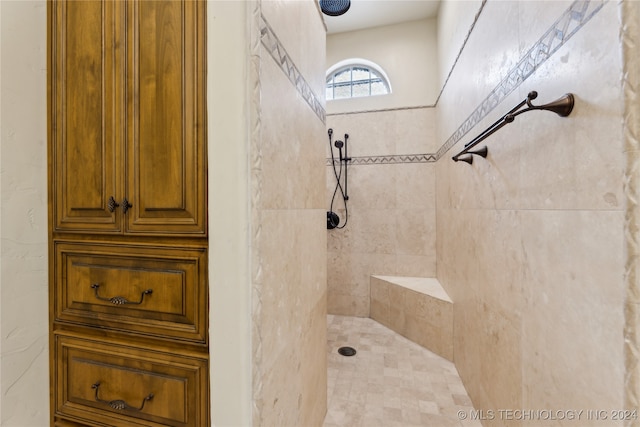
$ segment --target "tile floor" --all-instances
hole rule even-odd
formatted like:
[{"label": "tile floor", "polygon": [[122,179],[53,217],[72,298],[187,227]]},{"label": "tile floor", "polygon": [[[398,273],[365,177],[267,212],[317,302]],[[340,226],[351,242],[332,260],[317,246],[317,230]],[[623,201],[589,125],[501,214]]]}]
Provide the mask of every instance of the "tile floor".
[{"label": "tile floor", "polygon": [[[461,420],[457,412],[462,411],[469,416],[473,407],[453,363],[427,350],[371,319],[328,315],[328,409],[323,427],[377,427],[400,427],[421,426],[444,427],[482,427],[478,420]],[[349,357],[340,355],[337,351],[342,345],[356,348],[357,355]]]}]

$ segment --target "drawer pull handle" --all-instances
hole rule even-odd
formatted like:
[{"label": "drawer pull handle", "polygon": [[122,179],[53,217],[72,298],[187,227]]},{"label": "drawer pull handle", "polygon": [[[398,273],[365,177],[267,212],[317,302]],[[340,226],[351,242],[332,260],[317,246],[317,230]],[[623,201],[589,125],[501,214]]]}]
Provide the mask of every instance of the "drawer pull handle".
[{"label": "drawer pull handle", "polygon": [[148,289],[142,292],[141,296],[139,301],[130,301],[125,298],[121,296],[117,296],[109,298],[102,297],[98,294],[98,290],[100,285],[96,283],[91,285],[91,287],[94,291],[96,298],[100,300],[109,302],[115,305],[127,305],[125,304],[138,305],[143,302],[145,296],[153,293],[152,289]]},{"label": "drawer pull handle", "polygon": [[135,407],[131,406],[121,399],[108,401],[99,398],[99,392],[100,382],[97,382],[91,386],[95,391],[95,399],[97,402],[104,403],[108,405],[112,408],[118,410],[141,411],[144,407],[146,402],[150,400],[155,396],[151,393],[143,399],[140,407]]}]

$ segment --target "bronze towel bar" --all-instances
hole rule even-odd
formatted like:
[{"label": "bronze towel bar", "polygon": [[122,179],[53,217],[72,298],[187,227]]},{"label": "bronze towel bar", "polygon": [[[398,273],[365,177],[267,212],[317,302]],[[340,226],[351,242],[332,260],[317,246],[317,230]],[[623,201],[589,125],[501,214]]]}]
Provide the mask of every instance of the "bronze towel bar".
[{"label": "bronze towel bar", "polygon": [[[451,158],[455,161],[463,161],[472,165],[474,154],[486,158],[488,151],[486,147],[473,151],[470,150],[504,126],[514,121],[516,116],[531,110],[545,110],[554,112],[562,117],[568,116],[572,111],[574,104],[574,96],[570,93],[565,94],[560,98],[550,103],[539,106],[535,106],[530,102],[538,97],[537,91],[531,91],[523,101],[486,129],[469,143],[465,144],[464,149]],[[520,110],[526,104],[528,108]],[[470,156],[459,157],[468,154]]]}]

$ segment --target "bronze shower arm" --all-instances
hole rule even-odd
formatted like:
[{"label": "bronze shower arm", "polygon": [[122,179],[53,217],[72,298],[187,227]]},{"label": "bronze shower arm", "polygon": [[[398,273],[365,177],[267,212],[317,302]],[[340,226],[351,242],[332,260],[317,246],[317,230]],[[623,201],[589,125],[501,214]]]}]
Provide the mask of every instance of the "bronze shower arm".
[{"label": "bronze shower arm", "polygon": [[[575,102],[573,94],[567,93],[560,98],[550,103],[539,106],[535,106],[530,102],[537,97],[537,92],[533,91],[528,94],[526,99],[513,108],[501,118],[486,129],[470,142],[465,145],[463,150],[451,158],[455,161],[464,161],[471,164],[473,160],[472,156],[461,158],[459,157],[465,154],[475,154],[486,158],[487,152],[486,147],[475,152],[469,151],[474,147],[488,137],[507,124],[513,122],[517,116],[528,111],[537,110],[541,110],[552,111],[562,117],[568,116],[571,112]],[[518,110],[526,104],[529,108]]]},{"label": "bronze shower arm", "polygon": [[467,148],[477,140],[503,121],[507,116],[512,114],[518,110],[526,104],[530,104],[530,100],[534,100],[537,96],[537,92],[533,91],[528,94],[526,99],[521,102],[513,108],[503,116],[491,125],[483,132],[471,141],[469,143],[465,144],[464,148]]}]

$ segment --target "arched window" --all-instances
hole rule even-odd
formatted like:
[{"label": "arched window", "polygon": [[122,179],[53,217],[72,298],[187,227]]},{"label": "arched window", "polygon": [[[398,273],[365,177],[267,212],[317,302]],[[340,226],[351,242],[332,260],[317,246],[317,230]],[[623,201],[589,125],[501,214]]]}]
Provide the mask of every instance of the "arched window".
[{"label": "arched window", "polygon": [[326,88],[326,100],[362,97],[377,95],[381,95],[391,93],[391,87],[388,78],[382,69],[378,66],[370,61],[359,59],[351,59],[353,60],[342,61],[330,68],[327,73]]}]

